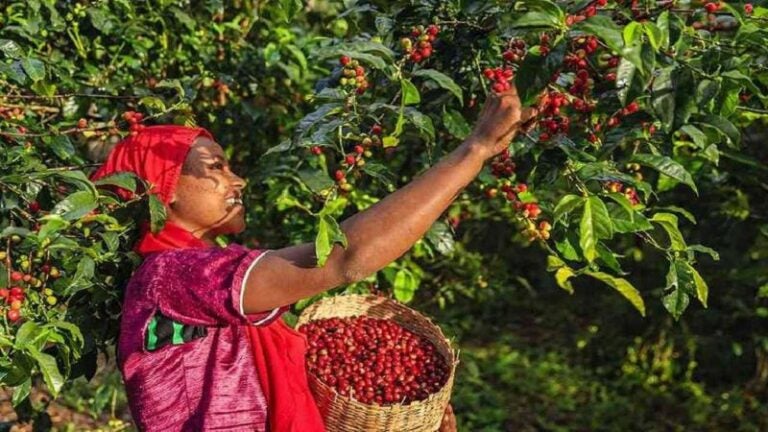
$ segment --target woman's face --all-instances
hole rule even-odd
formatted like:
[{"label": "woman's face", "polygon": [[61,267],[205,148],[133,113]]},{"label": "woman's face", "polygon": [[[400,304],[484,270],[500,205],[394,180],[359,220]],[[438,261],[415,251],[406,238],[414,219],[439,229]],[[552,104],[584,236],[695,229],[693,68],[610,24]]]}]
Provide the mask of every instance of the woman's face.
[{"label": "woman's face", "polygon": [[242,191],[246,182],[231,171],[221,146],[208,138],[200,137],[195,140],[187,156],[168,210],[168,219],[192,232],[195,236],[212,243],[216,235],[239,233],[245,229],[244,208],[242,201]]}]

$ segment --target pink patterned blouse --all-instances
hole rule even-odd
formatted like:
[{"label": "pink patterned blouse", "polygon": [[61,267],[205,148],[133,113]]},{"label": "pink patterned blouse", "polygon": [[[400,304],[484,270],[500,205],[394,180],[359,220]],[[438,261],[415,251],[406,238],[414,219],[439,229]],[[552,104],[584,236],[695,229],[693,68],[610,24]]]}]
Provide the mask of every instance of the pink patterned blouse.
[{"label": "pink patterned blouse", "polygon": [[267,428],[266,403],[254,364],[246,326],[267,324],[279,318],[287,307],[256,315],[244,315],[242,307],[243,286],[247,275],[266,252],[248,249],[239,245],[231,245],[224,248],[183,249],[166,251],[149,255],[133,275],[126,288],[118,347],[118,363],[126,386],[131,412],[138,428],[143,431],[263,431]]}]

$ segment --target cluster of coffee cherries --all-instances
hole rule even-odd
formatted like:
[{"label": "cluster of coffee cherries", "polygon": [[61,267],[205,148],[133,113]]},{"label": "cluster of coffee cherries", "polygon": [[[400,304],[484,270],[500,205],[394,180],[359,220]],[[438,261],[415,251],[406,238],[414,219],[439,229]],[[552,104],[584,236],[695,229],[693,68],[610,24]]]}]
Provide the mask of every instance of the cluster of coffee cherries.
[{"label": "cluster of coffee cherries", "polygon": [[439,26],[432,24],[425,28],[423,25],[416,26],[411,29],[410,37],[405,37],[401,38],[400,43],[401,47],[408,56],[409,60],[415,63],[419,63],[429,58],[433,52],[433,48],[432,44],[435,40],[440,30]]},{"label": "cluster of coffee cherries", "polygon": [[[348,153],[341,162],[340,165],[350,169],[355,167],[362,168],[365,164],[365,158],[370,158],[373,154],[370,148],[382,145],[381,136],[383,132],[382,126],[378,124],[374,124],[370,129],[370,133],[361,135],[359,140],[354,145],[351,152]],[[349,192],[353,187],[347,180],[347,173],[341,169],[337,169],[334,173],[334,179],[337,183],[342,191]],[[310,148],[313,154],[318,155],[322,153],[322,149],[318,146],[314,146]]]},{"label": "cluster of coffee cherries", "polygon": [[570,118],[566,116],[561,115],[561,108],[571,104],[565,94],[557,91],[550,91],[542,95],[538,103],[540,114],[538,122],[541,130],[539,137],[539,142],[547,142],[555,135],[559,133],[568,133],[570,129]]},{"label": "cluster of coffee cherries", "polygon": [[497,178],[508,177],[514,174],[516,166],[514,162],[510,156],[508,149],[504,149],[502,152],[493,159],[490,165],[492,175],[493,175]]},{"label": "cluster of coffee cherries", "polygon": [[525,40],[518,38],[512,38],[508,43],[507,49],[503,52],[502,56],[505,61],[514,64],[519,64],[524,58],[527,52]]},{"label": "cluster of coffee cherries", "polygon": [[506,181],[498,188],[487,188],[484,195],[491,200],[501,194],[507,201],[511,203],[523,219],[525,227],[523,233],[529,241],[534,241],[538,239],[548,240],[550,237],[551,224],[545,220],[540,221],[537,226],[535,222],[541,214],[541,209],[538,203],[534,202],[523,202],[518,195],[528,191],[528,186],[524,183],[518,183],[513,185],[511,182]]},{"label": "cluster of coffee cherries", "polygon": [[[18,258],[14,260],[10,259],[8,252],[0,250],[0,261],[13,266],[18,269],[10,271],[9,286],[0,288],[0,301],[5,302],[2,306],[5,316],[10,323],[17,323],[22,317],[22,308],[27,300],[27,290],[34,288],[42,289],[42,293],[46,303],[51,306],[57,305],[58,299],[50,288],[44,288],[44,282],[41,278],[51,278],[55,279],[61,276],[61,272],[55,267],[43,262],[44,253],[41,252],[35,255],[32,262],[27,254],[19,254]],[[22,241],[21,237],[14,234],[11,238],[11,243],[16,244]],[[38,270],[40,274],[36,277],[33,273],[38,274],[32,270],[33,264],[40,263]]]},{"label": "cluster of coffee cherries", "polygon": [[366,76],[366,69],[356,60],[351,59],[349,56],[343,55],[339,58],[339,62],[343,68],[341,77],[339,83],[343,88],[352,89],[359,95],[363,95],[369,87],[369,83]]},{"label": "cluster of coffee cherries", "polygon": [[566,25],[569,27],[586,19],[596,15],[598,7],[603,7],[607,5],[607,0],[596,0],[589,3],[580,10],[578,14],[572,15],[567,15],[565,21]]},{"label": "cluster of coffee cherries", "polygon": [[127,111],[122,114],[122,118],[129,123],[129,130],[132,135],[136,134],[146,127],[140,122],[143,120],[143,114],[139,112],[131,111]]},{"label": "cluster of coffee cherries", "polygon": [[318,319],[300,327],[299,331],[306,334],[309,347],[306,358],[309,372],[343,396],[349,396],[362,403],[381,405],[406,404],[425,399],[442,388],[447,381],[449,374],[448,365],[433,344],[390,320],[367,317]]},{"label": "cluster of coffee cherries", "polygon": [[493,83],[492,88],[494,92],[499,93],[509,90],[511,86],[510,82],[514,76],[514,71],[511,67],[506,67],[488,68],[484,69],[483,75]]},{"label": "cluster of coffee cherries", "polygon": [[[616,114],[607,119],[606,126],[610,128],[615,127],[621,124],[621,118],[635,113],[639,110],[639,105],[637,102],[633,101],[623,108]],[[600,130],[599,125],[596,125],[596,130]]]},{"label": "cluster of coffee cherries", "polygon": [[618,181],[609,181],[605,182],[603,186],[606,191],[614,193],[620,193],[624,195],[630,202],[632,206],[639,204],[640,200],[638,195],[636,191],[633,187],[629,187]]},{"label": "cluster of coffee cherries", "polygon": [[552,228],[551,224],[547,221],[543,220],[536,224],[530,220],[526,220],[526,228],[523,233],[530,242],[532,242],[540,239],[545,241],[549,239],[551,235],[550,233]]}]

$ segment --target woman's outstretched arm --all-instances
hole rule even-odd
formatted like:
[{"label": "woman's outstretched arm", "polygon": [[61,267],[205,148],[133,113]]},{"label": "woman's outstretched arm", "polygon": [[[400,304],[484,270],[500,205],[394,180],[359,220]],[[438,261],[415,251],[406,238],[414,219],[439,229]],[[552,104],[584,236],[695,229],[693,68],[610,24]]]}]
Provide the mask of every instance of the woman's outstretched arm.
[{"label": "woman's outstretched arm", "polygon": [[243,308],[246,313],[256,313],[292,303],[343,284],[361,280],[381,269],[407,252],[429,229],[460,193],[479,173],[486,161],[506,148],[522,124],[536,113],[530,109],[522,109],[514,87],[505,93],[490,96],[483,109],[472,133],[462,144],[408,184],[387,196],[371,207],[343,221],[340,225],[348,240],[348,247],[334,246],[324,267],[317,268],[313,242],[271,251],[261,259],[246,281]]}]

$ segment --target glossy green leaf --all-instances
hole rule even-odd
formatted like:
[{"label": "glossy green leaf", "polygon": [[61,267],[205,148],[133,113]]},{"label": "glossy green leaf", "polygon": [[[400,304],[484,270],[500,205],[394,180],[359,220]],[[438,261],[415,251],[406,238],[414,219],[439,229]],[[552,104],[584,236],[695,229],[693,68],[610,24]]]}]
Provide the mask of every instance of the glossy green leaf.
[{"label": "glossy green leaf", "polygon": [[459,139],[465,139],[471,132],[471,128],[460,112],[453,110],[445,110],[442,119],[444,125],[450,134]]},{"label": "glossy green leaf", "polygon": [[653,168],[662,173],[674,179],[687,185],[697,194],[699,193],[691,175],[683,166],[669,157],[650,154],[636,154],[632,157],[632,161]]},{"label": "glossy green leaf", "polygon": [[458,99],[460,104],[463,105],[463,93],[461,87],[458,86],[453,79],[441,72],[433,69],[421,69],[412,74],[413,76],[424,77],[429,79],[435,82],[442,88],[451,92]]},{"label": "glossy green leaf", "polygon": [[628,281],[622,278],[615,277],[606,273],[600,272],[586,271],[585,274],[590,276],[603,282],[615,289],[623,296],[639,311],[642,316],[645,316],[646,312],[644,301],[638,290]]},{"label": "glossy green leaf", "polygon": [[35,82],[45,79],[45,66],[43,62],[37,59],[28,57],[23,59],[21,64],[27,76],[34,82]]},{"label": "glossy green leaf", "polygon": [[412,300],[417,289],[419,282],[412,272],[406,269],[401,269],[396,273],[393,285],[393,292],[396,300],[403,303],[407,303]]},{"label": "glossy green leaf", "polygon": [[685,250],[687,246],[681,232],[679,231],[678,224],[678,220],[676,216],[670,213],[657,213],[649,220],[659,225],[665,230],[670,240],[670,246],[673,250],[680,251]]},{"label": "glossy green leaf", "polygon": [[556,284],[557,283],[559,287],[572,294],[574,293],[574,289],[570,281],[570,279],[576,275],[570,267],[565,266],[557,269],[555,273]]},{"label": "glossy green leaf", "polygon": [[556,221],[560,220],[565,214],[569,213],[582,206],[584,202],[583,198],[579,196],[570,194],[564,196],[560,199],[555,207],[553,214],[553,219]]},{"label": "glossy green leaf", "polygon": [[79,191],[71,194],[55,205],[51,213],[61,216],[66,221],[77,219],[89,213],[97,207],[97,202],[93,194],[87,191]]},{"label": "glossy green leaf", "polygon": [[401,86],[403,104],[406,105],[418,104],[421,100],[421,98],[418,90],[412,82],[406,79],[400,80]]},{"label": "glossy green leaf", "polygon": [[705,308],[707,307],[708,294],[709,292],[707,284],[696,269],[688,263],[682,261],[677,264],[679,268],[689,274],[693,282],[695,288],[695,292],[698,299]]},{"label": "glossy green leaf", "polygon": [[46,384],[53,397],[56,397],[64,384],[64,379],[59,370],[56,361],[54,357],[48,354],[41,352],[29,346],[27,350],[32,358],[36,361]]},{"label": "glossy green leaf", "polygon": [[582,217],[580,223],[580,245],[586,259],[591,263],[597,256],[597,245],[599,239],[606,239],[612,237],[613,233],[613,228],[610,216],[606,207],[602,200],[596,196],[590,196],[584,200],[584,205]]},{"label": "glossy green leaf", "polygon": [[346,236],[335,219],[331,216],[327,214],[321,214],[318,223],[318,229],[315,241],[315,251],[317,259],[317,266],[320,267],[324,266],[335,244],[339,242],[345,249],[347,246],[347,240]]},{"label": "glossy green leaf", "polygon": [[133,193],[136,192],[137,184],[139,180],[135,173],[127,172],[119,172],[108,176],[104,177],[95,181],[94,184],[99,185],[110,185],[125,189]]},{"label": "glossy green leaf", "polygon": [[150,220],[150,228],[153,233],[158,233],[164,226],[167,218],[165,206],[159,198],[154,194],[150,194],[148,197],[148,205]]}]

